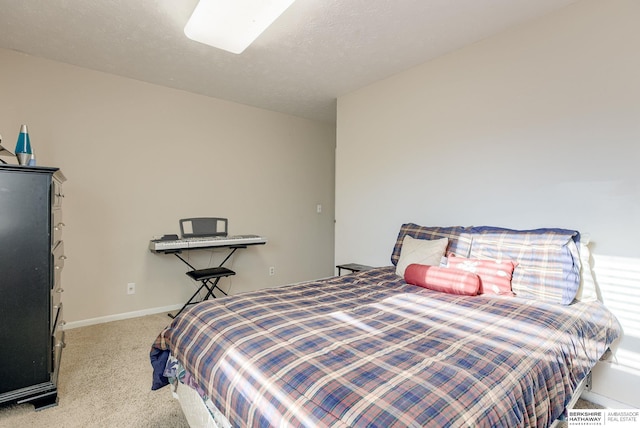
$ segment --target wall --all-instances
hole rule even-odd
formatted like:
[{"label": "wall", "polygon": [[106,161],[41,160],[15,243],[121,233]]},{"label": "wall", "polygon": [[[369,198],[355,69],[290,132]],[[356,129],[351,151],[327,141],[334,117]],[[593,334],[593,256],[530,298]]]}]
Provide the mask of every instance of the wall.
[{"label": "wall", "polygon": [[[189,269],[173,256],[152,254],[148,249],[149,240],[156,235],[179,233],[178,218],[206,216],[228,217],[230,234],[259,234],[268,238],[268,244],[238,251],[229,264],[238,274],[221,282],[222,287],[234,293],[325,276],[333,274],[333,220],[335,126],[175,90],[37,58],[6,50],[0,50],[0,133],[7,148],[13,150],[21,123],[28,125],[38,164],[60,167],[68,179],[64,186],[64,241],[67,258],[63,273],[65,319],[76,325],[181,306],[195,290],[195,284],[183,273]],[[191,262],[200,268],[218,264],[227,253],[223,251],[190,252]],[[128,296],[125,288],[130,281],[136,283],[136,293]],[[316,214],[316,204],[323,204],[323,214]],[[275,266],[275,275],[269,276],[269,266]]]},{"label": "wall", "polygon": [[347,95],[338,99],[336,166],[336,263],[356,262],[374,265],[387,265],[401,223],[409,222],[427,225],[491,225],[517,228],[556,227],[574,228],[591,234],[595,271],[605,302],[622,322],[625,332],[614,364],[600,364],[596,369],[593,392],[602,400],[640,406],[640,288],[640,172],[640,56],[640,27],[636,25],[640,16],[640,2],[629,0],[606,1],[585,0],[538,20],[513,29]]}]

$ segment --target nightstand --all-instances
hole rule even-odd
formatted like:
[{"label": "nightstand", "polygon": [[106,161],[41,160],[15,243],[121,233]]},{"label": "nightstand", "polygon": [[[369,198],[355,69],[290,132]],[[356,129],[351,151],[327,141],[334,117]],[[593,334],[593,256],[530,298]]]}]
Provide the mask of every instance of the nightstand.
[{"label": "nightstand", "polygon": [[353,272],[357,272],[369,270],[374,268],[371,266],[353,263],[347,263],[349,264],[345,264],[337,265],[336,268],[338,269],[338,273],[339,277],[341,275],[341,271],[342,269],[347,270],[353,273]]}]

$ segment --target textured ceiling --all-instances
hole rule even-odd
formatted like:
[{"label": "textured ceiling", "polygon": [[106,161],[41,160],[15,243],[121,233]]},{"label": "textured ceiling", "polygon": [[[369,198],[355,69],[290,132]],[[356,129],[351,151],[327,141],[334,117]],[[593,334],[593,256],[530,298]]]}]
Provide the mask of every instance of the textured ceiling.
[{"label": "textured ceiling", "polygon": [[242,54],[236,55],[189,40],[182,32],[198,0],[0,0],[0,47],[20,51],[32,55],[200,94],[317,120],[334,122],[337,97],[524,22],[549,13],[578,0],[298,0]]}]

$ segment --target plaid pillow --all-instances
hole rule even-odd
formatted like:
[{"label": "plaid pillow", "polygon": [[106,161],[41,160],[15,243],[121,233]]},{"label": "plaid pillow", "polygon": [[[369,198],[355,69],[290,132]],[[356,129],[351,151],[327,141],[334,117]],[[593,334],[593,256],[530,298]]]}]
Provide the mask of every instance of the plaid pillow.
[{"label": "plaid pillow", "polygon": [[476,227],[471,230],[473,238],[469,257],[498,260],[511,260],[517,264],[512,277],[512,291],[519,296],[568,305],[574,300],[580,283],[580,260],[576,242],[579,242],[579,232],[561,229],[514,230],[489,227]]},{"label": "plaid pillow", "polygon": [[468,230],[461,226],[445,227],[426,227],[411,223],[407,223],[402,225],[395,245],[391,257],[391,261],[393,265],[397,265],[401,252],[403,240],[406,235],[416,239],[433,240],[437,239],[448,238],[449,242],[445,252],[447,254],[451,252],[461,256],[468,256],[471,244],[471,237],[464,231]]}]

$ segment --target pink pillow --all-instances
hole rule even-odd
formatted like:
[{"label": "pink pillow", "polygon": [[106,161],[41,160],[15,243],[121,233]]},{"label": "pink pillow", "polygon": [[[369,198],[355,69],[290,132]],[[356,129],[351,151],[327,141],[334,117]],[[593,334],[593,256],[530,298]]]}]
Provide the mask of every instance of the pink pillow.
[{"label": "pink pillow", "polygon": [[477,295],[480,287],[480,278],[475,274],[461,270],[428,265],[414,264],[410,264],[405,271],[404,278],[406,283],[416,285],[436,291],[459,295]]},{"label": "pink pillow", "polygon": [[480,278],[480,285],[479,294],[514,295],[511,288],[511,280],[516,264],[509,260],[499,260],[472,259],[461,257],[457,257],[453,254],[448,255],[448,268],[457,269],[477,274]]}]

